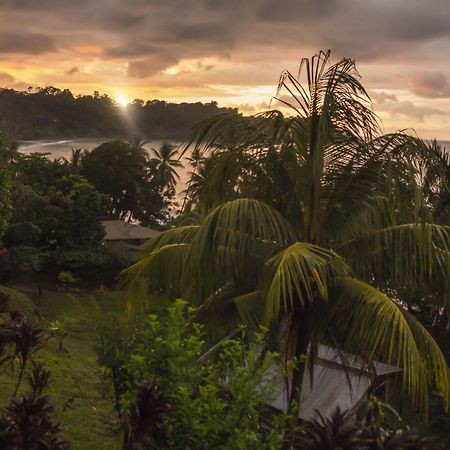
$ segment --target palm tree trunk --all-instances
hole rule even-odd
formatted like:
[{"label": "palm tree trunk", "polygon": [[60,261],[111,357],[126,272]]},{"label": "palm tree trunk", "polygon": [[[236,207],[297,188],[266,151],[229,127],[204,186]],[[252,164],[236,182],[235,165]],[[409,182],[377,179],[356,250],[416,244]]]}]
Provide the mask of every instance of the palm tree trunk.
[{"label": "palm tree trunk", "polygon": [[318,198],[320,183],[321,169],[319,172],[317,149],[316,149],[319,131],[318,130],[319,118],[314,111],[311,116],[311,120],[310,143],[309,141],[312,166],[312,178],[309,196],[309,203],[308,220],[306,230],[308,242],[315,243],[317,239],[316,220],[318,212]]},{"label": "palm tree trunk", "polygon": [[302,397],[302,389],[303,381],[306,365],[306,356],[309,344],[309,334],[307,326],[306,311],[302,311],[302,324],[299,323],[294,320],[293,326],[296,333],[296,339],[294,351],[294,354],[297,360],[293,372],[289,395],[288,409],[291,419],[288,444],[286,448],[290,449],[294,448],[294,444],[296,435],[296,428],[298,424],[298,419]]}]

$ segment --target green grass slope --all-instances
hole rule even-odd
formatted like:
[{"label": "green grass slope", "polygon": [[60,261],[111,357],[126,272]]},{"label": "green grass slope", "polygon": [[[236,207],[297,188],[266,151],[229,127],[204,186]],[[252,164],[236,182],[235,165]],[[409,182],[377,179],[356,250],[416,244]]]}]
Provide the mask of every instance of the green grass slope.
[{"label": "green grass slope", "polygon": [[28,295],[25,294],[16,289],[12,289],[12,288],[0,285],[0,292],[8,296],[10,300],[10,304],[12,309],[17,309],[21,311],[26,314],[30,314],[34,312],[36,308],[35,304],[33,302]]},{"label": "green grass slope", "polygon": [[[120,448],[121,437],[111,403],[107,395],[102,395],[100,369],[97,363],[94,348],[95,339],[92,329],[92,321],[99,312],[99,307],[102,316],[120,311],[123,298],[119,292],[89,294],[85,293],[75,295],[57,292],[45,292],[41,300],[31,294],[27,297],[26,293],[15,297],[26,307],[25,297],[31,302],[31,309],[36,308],[44,325],[56,320],[69,332],[64,341],[64,352],[59,351],[58,345],[54,340],[50,340],[47,346],[36,353],[35,359],[44,362],[46,367],[51,373],[51,380],[47,393],[51,396],[57,415],[62,425],[64,437],[69,440],[74,450],[114,450]],[[14,379],[8,370],[0,375],[0,402],[4,405],[12,394]],[[25,383],[22,389],[26,389]]]}]

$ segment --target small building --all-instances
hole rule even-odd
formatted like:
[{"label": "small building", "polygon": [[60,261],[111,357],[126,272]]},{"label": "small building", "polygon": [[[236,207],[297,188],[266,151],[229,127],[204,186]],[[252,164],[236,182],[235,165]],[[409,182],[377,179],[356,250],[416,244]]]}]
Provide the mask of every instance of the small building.
[{"label": "small building", "polygon": [[118,241],[134,246],[138,246],[150,239],[157,237],[160,233],[160,231],[123,221],[119,220],[108,220],[104,221],[101,221],[106,233],[102,240],[109,242]]},{"label": "small building", "polygon": [[[313,381],[311,386],[309,370],[305,372],[302,390],[302,399],[299,413],[299,417],[304,419],[317,417],[318,411],[322,416],[327,417],[339,407],[341,411],[354,409],[364,400],[373,389],[383,384],[387,378],[401,371],[400,368],[374,361],[370,368],[353,355],[343,353],[324,345],[319,345],[317,357],[314,364]],[[287,395],[286,382],[279,385],[270,406],[278,410],[287,410]]]}]

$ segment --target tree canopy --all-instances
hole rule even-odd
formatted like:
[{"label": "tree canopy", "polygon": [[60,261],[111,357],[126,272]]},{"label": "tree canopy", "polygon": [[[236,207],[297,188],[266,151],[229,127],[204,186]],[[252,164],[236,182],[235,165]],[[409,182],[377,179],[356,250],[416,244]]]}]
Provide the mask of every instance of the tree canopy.
[{"label": "tree canopy", "polygon": [[124,141],[116,140],[103,144],[82,156],[80,164],[80,173],[94,185],[97,190],[108,196],[109,202],[107,211],[109,216],[122,220],[138,220],[145,224],[155,224],[165,217],[165,200],[163,193],[165,187],[161,182],[157,169],[151,167],[147,151],[139,146],[131,145]]},{"label": "tree canopy", "polygon": [[94,91],[93,95],[75,95],[69,90],[48,86],[43,88],[31,89],[24,91],[17,91],[12,89],[0,88],[0,129],[21,139],[40,139],[78,137],[123,137],[138,132],[148,138],[165,139],[177,139],[186,137],[191,127],[199,121],[215,114],[234,111],[232,108],[220,108],[216,102],[204,103],[170,103],[160,100],[144,101],[136,98],[125,108],[116,104],[112,98]]}]

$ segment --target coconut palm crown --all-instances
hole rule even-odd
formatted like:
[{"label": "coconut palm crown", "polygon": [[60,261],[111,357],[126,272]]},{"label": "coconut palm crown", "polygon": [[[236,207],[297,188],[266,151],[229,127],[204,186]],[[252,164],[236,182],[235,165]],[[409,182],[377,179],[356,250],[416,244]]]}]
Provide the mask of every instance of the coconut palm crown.
[{"label": "coconut palm crown", "polygon": [[178,151],[174,146],[166,142],[164,142],[159,149],[151,148],[153,155],[150,159],[150,164],[154,169],[157,177],[162,186],[170,190],[174,189],[179,177],[176,169],[184,167],[177,157]]},{"label": "coconut palm crown", "polygon": [[435,301],[444,306],[449,302],[450,236],[448,227],[433,224],[429,208],[423,199],[419,174],[437,162],[422,141],[403,132],[382,136],[368,96],[362,85],[354,61],[345,58],[331,66],[329,53],[322,52],[310,59],[302,59],[298,77],[283,71],[279,84],[277,97],[282,109],[295,113],[290,115],[274,110],[250,118],[235,114],[218,116],[199,124],[189,144],[204,155],[215,154],[215,164],[202,191],[201,205],[206,217],[200,225],[169,229],[145,246],[141,260],[125,272],[133,308],[151,293],[187,298],[198,307],[211,326],[224,332],[242,322],[270,327],[273,341],[280,351],[300,358],[292,377],[289,404],[298,406],[305,367],[312,370],[318,344],[325,343],[358,356],[369,364],[375,359],[401,367],[405,392],[423,411],[427,410],[429,386],[434,385],[442,393],[447,404],[449,391],[448,368],[441,350],[423,326],[402,305],[401,292],[415,292],[427,287]]}]

